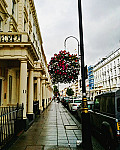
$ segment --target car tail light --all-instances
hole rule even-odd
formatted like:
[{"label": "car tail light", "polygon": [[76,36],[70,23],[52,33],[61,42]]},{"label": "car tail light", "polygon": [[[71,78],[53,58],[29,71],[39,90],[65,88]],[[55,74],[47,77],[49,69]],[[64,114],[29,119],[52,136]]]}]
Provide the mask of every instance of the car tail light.
[{"label": "car tail light", "polygon": [[120,136],[120,132],[118,130],[117,132],[117,136]]},{"label": "car tail light", "polygon": [[73,106],[77,106],[77,104],[73,104]]},{"label": "car tail light", "polygon": [[117,136],[120,136],[120,122],[117,122]]}]

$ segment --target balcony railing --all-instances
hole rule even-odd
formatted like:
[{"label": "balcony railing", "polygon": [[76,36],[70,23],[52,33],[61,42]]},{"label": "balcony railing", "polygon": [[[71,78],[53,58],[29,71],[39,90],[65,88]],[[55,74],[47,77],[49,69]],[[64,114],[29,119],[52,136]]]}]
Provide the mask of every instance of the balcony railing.
[{"label": "balcony railing", "polygon": [[29,41],[28,38],[29,40],[27,33],[23,33],[13,32],[0,32],[0,42],[28,42]]}]

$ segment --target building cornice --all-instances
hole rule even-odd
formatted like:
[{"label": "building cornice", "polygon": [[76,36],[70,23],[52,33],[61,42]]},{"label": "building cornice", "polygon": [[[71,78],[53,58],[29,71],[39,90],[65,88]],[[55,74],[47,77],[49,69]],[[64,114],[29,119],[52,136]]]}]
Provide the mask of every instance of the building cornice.
[{"label": "building cornice", "polygon": [[37,17],[37,15],[34,2],[33,0],[29,0],[30,5],[32,14],[33,14],[34,21],[36,26],[37,32],[39,36],[39,39],[42,45],[42,42],[43,44],[42,39],[40,29]]},{"label": "building cornice", "polygon": [[116,58],[120,55],[120,48],[110,54],[107,58],[106,56],[106,59],[98,63],[100,64],[96,65],[95,65],[93,70],[96,71],[103,67]]}]

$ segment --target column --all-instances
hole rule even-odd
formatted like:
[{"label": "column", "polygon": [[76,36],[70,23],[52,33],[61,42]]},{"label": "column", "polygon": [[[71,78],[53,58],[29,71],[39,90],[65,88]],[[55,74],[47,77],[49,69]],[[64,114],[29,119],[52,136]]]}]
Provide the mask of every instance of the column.
[{"label": "column", "polygon": [[28,110],[27,114],[33,114],[33,102],[34,96],[33,95],[34,91],[34,87],[33,84],[34,86],[33,81],[33,69],[31,69],[29,73],[29,83],[28,87],[29,85],[28,96]]},{"label": "column", "polygon": [[49,88],[49,84],[48,87],[48,106],[50,102],[50,97]]},{"label": "column", "polygon": [[39,111],[40,109],[40,77],[38,77],[37,80],[37,101],[39,101]]},{"label": "column", "polygon": [[48,105],[50,102],[50,86],[48,84],[48,101],[49,99]]},{"label": "column", "polygon": [[46,84],[46,102],[45,100],[46,104],[46,108],[48,105],[48,88]]},{"label": "column", "polygon": [[21,61],[20,68],[20,94],[19,103],[22,104],[23,102],[24,106],[23,115],[23,119],[26,119],[26,107],[27,93],[27,61]]},{"label": "column", "polygon": [[46,108],[46,88],[45,81],[44,79],[42,84],[43,86],[43,98],[44,104],[44,108]]},{"label": "column", "polygon": [[43,111],[42,101],[43,97],[42,88],[42,81],[41,79],[40,86],[40,110]]},{"label": "column", "polygon": [[40,101],[40,77],[38,77],[37,80],[37,101]]}]

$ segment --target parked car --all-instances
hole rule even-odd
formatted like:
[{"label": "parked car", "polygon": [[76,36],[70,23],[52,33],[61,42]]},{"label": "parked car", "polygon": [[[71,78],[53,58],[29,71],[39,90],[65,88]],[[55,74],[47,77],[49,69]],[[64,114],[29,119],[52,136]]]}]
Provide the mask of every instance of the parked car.
[{"label": "parked car", "polygon": [[[81,121],[82,106],[80,104],[77,110],[77,115],[80,121]],[[94,105],[94,101],[87,101],[88,107],[88,111],[93,109]]]},{"label": "parked car", "polygon": [[77,109],[79,106],[80,104],[81,106],[82,98],[78,99],[70,99],[68,105],[69,110],[72,111],[77,111]]},{"label": "parked car", "polygon": [[90,110],[90,121],[92,129],[92,134],[93,132],[96,137],[100,137],[100,139],[102,142],[106,150],[120,150],[120,90],[116,90],[118,91],[112,91],[100,94],[100,95],[95,96],[94,105],[94,106],[93,110]]},{"label": "parked car", "polygon": [[62,101],[62,104],[66,107],[68,107],[68,103],[70,99],[69,97],[63,97],[61,103]]}]

